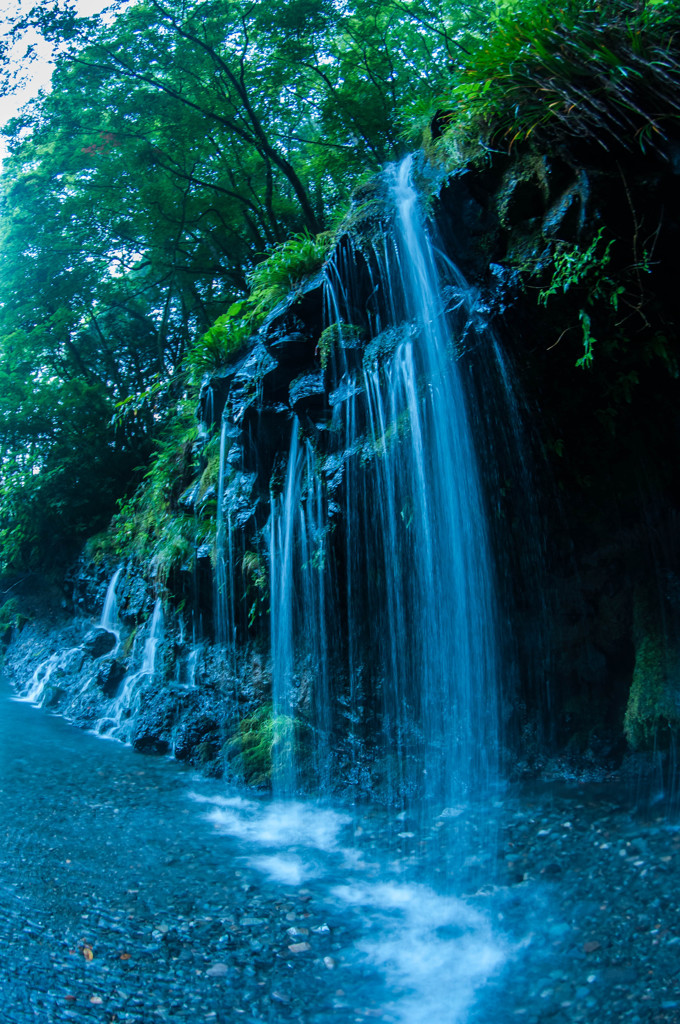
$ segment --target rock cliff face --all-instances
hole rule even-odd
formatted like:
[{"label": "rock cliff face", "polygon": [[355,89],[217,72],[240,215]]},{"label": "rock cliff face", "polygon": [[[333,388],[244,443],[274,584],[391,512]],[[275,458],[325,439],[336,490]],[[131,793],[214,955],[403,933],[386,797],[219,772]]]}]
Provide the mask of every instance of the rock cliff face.
[{"label": "rock cliff face", "polygon": [[[444,288],[443,308],[466,387],[469,414],[479,449],[486,518],[495,556],[503,669],[500,696],[504,755],[516,770],[538,770],[556,753],[583,765],[617,766],[630,748],[668,742],[680,719],[680,687],[675,675],[680,549],[678,542],[678,341],[674,274],[680,219],[680,198],[674,166],[651,157],[624,161],[575,148],[555,154],[492,155],[486,168],[465,168],[442,180],[421,160],[421,188],[431,195],[430,214]],[[314,735],[335,751],[334,784],[395,795],[409,780],[394,781],[388,742],[378,749],[374,735],[392,730],[382,693],[385,649],[377,652],[366,619],[383,614],[379,607],[381,565],[355,550],[370,527],[370,503],[380,499],[375,466],[410,428],[403,417],[377,428],[370,380],[386,381],[396,353],[419,329],[405,313],[389,317],[384,273],[391,228],[383,178],[357,196],[353,216],[324,270],[301,283],[232,363],[203,382],[197,411],[202,439],[194,453],[194,473],[179,502],[186,515],[215,511],[215,543],[198,547],[160,583],[152,567],[126,562],[115,589],[116,619],[93,630],[116,566],[80,562],[68,584],[82,622],[46,639],[42,625],[27,626],[11,643],[5,664],[44,704],[145,750],[166,751],[216,773],[230,771],[266,783],[280,746],[296,746],[298,783],[323,776]],[[308,635],[293,642],[278,609],[286,585],[289,613]],[[303,550],[295,579],[286,583],[286,538]],[[403,503],[398,544],[405,545],[414,510]],[[220,437],[219,471],[206,483],[206,467]],[[418,749],[419,714],[412,715],[413,740],[404,740],[407,755]],[[283,705],[276,691],[280,674],[291,676]],[[314,602],[324,602],[326,617],[304,617]],[[361,494],[362,513],[351,513],[354,492]],[[403,700],[416,706],[419,698],[408,688]],[[427,634],[428,622],[413,622],[412,629]],[[432,386],[421,373],[416,388]],[[319,675],[325,692],[319,711]]]}]

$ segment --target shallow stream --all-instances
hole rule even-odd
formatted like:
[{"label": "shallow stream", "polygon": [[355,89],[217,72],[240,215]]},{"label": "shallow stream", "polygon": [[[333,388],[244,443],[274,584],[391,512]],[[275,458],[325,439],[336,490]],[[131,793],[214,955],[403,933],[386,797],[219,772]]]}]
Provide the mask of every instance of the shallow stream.
[{"label": "shallow stream", "polygon": [[403,1022],[407,1024],[505,1024],[509,1021],[680,1023],[680,830],[659,814],[639,815],[609,786],[567,783],[504,791],[485,812],[483,827],[469,808],[448,807],[423,825],[383,810],[264,800],[197,776],[170,760],[145,756],[85,732],[15,699],[4,685],[0,691],[0,1014],[3,1024],[60,1024],[64,1021],[196,1023],[202,1021]]}]

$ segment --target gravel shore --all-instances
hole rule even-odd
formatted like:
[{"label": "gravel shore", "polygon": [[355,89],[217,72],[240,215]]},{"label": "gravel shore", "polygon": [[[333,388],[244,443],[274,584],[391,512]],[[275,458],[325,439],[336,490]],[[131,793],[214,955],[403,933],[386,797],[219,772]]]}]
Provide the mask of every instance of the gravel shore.
[{"label": "gravel shore", "polygon": [[680,829],[660,813],[637,814],[615,785],[558,783],[509,790],[494,810],[496,840],[473,847],[458,878],[441,865],[425,881],[421,863],[443,836],[464,832],[462,810],[447,808],[426,830],[388,812],[333,810],[295,803],[278,810],[271,803],[225,793],[221,784],[197,778],[168,759],[150,758],[90,735],[10,698],[4,689],[0,711],[0,1018],[4,1024],[61,1024],[66,1021],[195,1024],[202,1021],[388,1022],[470,1024],[609,1022],[676,1024],[680,1021]]}]

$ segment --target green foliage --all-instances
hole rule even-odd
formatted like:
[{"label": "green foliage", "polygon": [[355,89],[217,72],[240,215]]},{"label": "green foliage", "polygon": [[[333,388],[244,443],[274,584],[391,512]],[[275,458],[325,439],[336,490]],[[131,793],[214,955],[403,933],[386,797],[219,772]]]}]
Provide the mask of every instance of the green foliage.
[{"label": "green foliage", "polygon": [[220,438],[218,433],[212,437],[205,446],[202,453],[202,459],[204,464],[199,481],[199,488],[198,495],[199,501],[203,500],[206,494],[211,488],[215,489],[219,483],[220,463]]},{"label": "green foliage", "polygon": [[[330,210],[348,198],[355,180],[397,154],[402,103],[434,96],[443,84],[449,41],[449,5],[412,3],[408,0],[355,0],[341,8],[325,0],[286,0],[254,5],[241,0],[162,0],[118,6],[105,17],[78,18],[72,6],[45,0],[16,15],[9,39],[36,32],[56,48],[52,88],[39,96],[4,130],[9,150],[0,190],[0,437],[4,454],[0,498],[1,564],[23,566],[71,552],[84,536],[102,527],[123,495],[128,494],[186,388],[233,357],[271,309],[300,279],[320,265],[331,241],[320,234]],[[0,48],[0,75],[8,92],[21,71],[12,66],[10,45]],[[145,481],[143,505],[155,487]],[[148,534],[146,526],[116,529]]]},{"label": "green foliage", "polygon": [[231,305],[228,311],[218,318],[210,329],[193,344],[185,362],[188,378],[193,383],[198,383],[205,374],[211,373],[228,364],[234,355],[242,350],[251,334],[251,325],[249,319],[241,316],[243,301]]},{"label": "green foliage", "polygon": [[162,582],[166,582],[173,569],[181,566],[187,561],[196,544],[207,534],[208,526],[204,523],[197,523],[179,508],[178,499],[194,475],[195,469],[195,443],[199,432],[191,407],[186,407],[167,425],[142,484],[131,497],[121,502],[119,512],[114,516],[110,529],[111,545],[118,556],[133,554],[141,559],[154,559]]},{"label": "green foliage", "polygon": [[334,353],[344,345],[351,345],[364,339],[365,333],[364,329],[358,326],[339,321],[325,328],[320,336],[318,344],[321,365],[325,370],[330,363]]},{"label": "green foliage", "polygon": [[193,516],[180,514],[174,514],[166,517],[160,538],[154,550],[152,558],[152,565],[156,570],[159,583],[163,586],[167,586],[173,573],[183,569],[191,569],[197,543],[197,527]]},{"label": "green foliage", "polygon": [[21,629],[24,625],[30,621],[30,617],[23,612],[21,608],[21,603],[17,597],[12,597],[5,601],[0,607],[0,639],[4,638],[9,632],[15,629]]},{"label": "green foliage", "polygon": [[333,235],[325,232],[312,237],[308,232],[294,236],[277,246],[255,268],[249,276],[251,291],[250,299],[255,317],[264,315],[271,310],[307,277],[319,270],[328,256],[334,243]]},{"label": "green foliage", "polygon": [[238,733],[228,740],[227,745],[235,764],[242,773],[246,784],[271,787],[272,776],[277,760],[284,760],[293,756],[299,744],[301,726],[295,719],[285,715],[275,715],[271,705],[265,705],[240,723]]},{"label": "green foliage", "polygon": [[[538,303],[544,306],[558,297],[571,293],[574,297],[570,308],[577,307],[584,353],[576,360],[576,367],[587,368],[593,365],[596,340],[593,325],[594,318],[599,323],[598,332],[603,331],[602,351],[611,356],[616,353],[620,356],[630,345],[630,337],[624,328],[633,329],[627,322],[634,314],[646,326],[647,322],[643,312],[643,276],[651,273],[651,259],[645,248],[636,260],[636,239],[632,239],[633,262],[626,264],[620,258],[615,265],[612,258],[618,250],[624,251],[623,242],[616,245],[614,239],[605,240],[604,228],[600,228],[587,247],[559,242],[553,252],[553,273],[550,283],[538,293]],[[638,358],[645,363],[655,354],[663,359],[671,373],[676,369],[672,354],[662,336],[656,335],[651,338],[646,337],[638,343]],[[630,390],[639,382],[635,368],[628,371],[622,369],[615,384],[619,400],[630,401]]]},{"label": "green foliage", "polygon": [[109,519],[117,495],[132,475],[134,453],[129,449],[111,449],[109,426],[112,408],[103,389],[78,378],[56,382],[40,374],[33,375],[9,352],[3,357],[0,351],[0,436],[3,451],[0,481],[0,566],[22,570],[52,565],[72,556],[88,534],[103,527]]},{"label": "green foliage", "polygon": [[131,394],[117,403],[111,422],[114,427],[121,427],[144,416],[158,419],[163,402],[167,399],[171,390],[172,381],[155,374],[151,379],[150,385],[140,392]]},{"label": "green foliage", "polygon": [[[611,260],[612,239],[603,244],[604,228],[600,228],[588,247],[584,249],[562,243],[557,248],[553,258],[554,270],[551,282],[538,296],[539,304],[546,305],[550,297],[559,293],[566,294],[570,288],[580,289],[584,303],[589,307],[594,307],[603,301],[609,304],[615,312],[618,308],[620,299],[626,288],[605,272]],[[583,342],[583,355],[575,362],[578,367],[587,368],[592,364],[595,339],[591,330],[591,315],[582,305],[578,312]],[[601,250],[600,242],[605,246]]]},{"label": "green foliage", "polygon": [[246,551],[242,560],[242,569],[246,582],[246,599],[249,605],[248,610],[248,622],[251,627],[259,617],[265,613],[268,607],[268,597],[269,591],[267,569],[265,561],[261,554],[253,551]]},{"label": "green foliage", "polygon": [[680,74],[675,34],[680,26],[680,13],[676,0],[664,0],[658,3],[638,3],[633,0],[561,0],[557,5],[544,0],[499,0],[489,31],[472,40],[467,53],[458,59],[453,86],[444,102],[449,114],[449,145],[460,145],[462,139],[486,145],[503,141],[508,147],[531,138],[551,139],[566,134],[608,149],[623,148],[661,149],[677,116]]},{"label": "green foliage", "polygon": [[272,248],[269,253],[249,274],[250,291],[247,296],[232,303],[226,312],[220,316],[206,333],[194,343],[185,361],[188,380],[196,385],[206,373],[212,372],[229,363],[233,357],[243,350],[246,343],[262,324],[268,313],[309,275],[319,270],[327,257],[334,241],[332,234],[326,232],[312,237],[308,232],[294,236]]}]

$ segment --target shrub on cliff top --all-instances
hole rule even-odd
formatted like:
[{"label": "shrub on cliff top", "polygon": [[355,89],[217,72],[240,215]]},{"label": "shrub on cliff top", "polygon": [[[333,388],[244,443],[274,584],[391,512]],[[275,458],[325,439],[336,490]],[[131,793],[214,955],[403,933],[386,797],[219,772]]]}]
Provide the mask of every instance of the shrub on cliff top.
[{"label": "shrub on cliff top", "polygon": [[680,50],[676,33],[680,27],[680,3],[676,0],[567,0],[553,4],[546,0],[500,0],[489,33],[478,37],[471,51],[458,59],[453,87],[445,101],[450,114],[445,117],[445,145],[465,143],[512,146],[531,137],[547,142],[567,133],[608,150],[623,148],[662,149],[668,140],[670,126],[680,115]]}]

